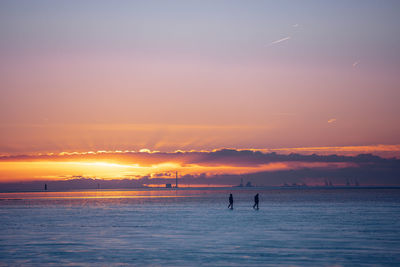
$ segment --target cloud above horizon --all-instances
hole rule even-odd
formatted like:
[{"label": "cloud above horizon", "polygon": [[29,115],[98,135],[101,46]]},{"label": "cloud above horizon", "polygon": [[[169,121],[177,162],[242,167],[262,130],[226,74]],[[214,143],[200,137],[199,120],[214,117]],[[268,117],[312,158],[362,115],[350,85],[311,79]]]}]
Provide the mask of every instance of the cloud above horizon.
[{"label": "cloud above horizon", "polygon": [[[186,177],[188,183],[227,184],[235,184],[238,176],[248,176],[257,177],[257,184],[278,184],[287,181],[297,181],[300,176],[302,181],[311,184],[319,181],[323,178],[334,174],[336,178],[353,176],[355,172],[360,172],[369,177],[370,173],[378,172],[374,180],[376,184],[383,183],[386,174],[391,179],[399,171],[400,159],[387,159],[371,154],[363,154],[356,156],[322,155],[286,154],[269,153],[253,150],[222,149],[213,151],[201,151],[153,152],[146,150],[139,152],[128,151],[67,153],[40,155],[25,155],[0,157],[0,182],[7,183],[21,181],[66,180],[76,177],[87,177],[110,180],[117,179],[131,179],[138,180],[147,179],[146,185],[152,182],[160,184],[173,178],[176,171],[182,177]],[[291,176],[297,173],[299,174],[298,178]],[[372,169],[369,174],[364,171]]]},{"label": "cloud above horizon", "polygon": [[[34,162],[41,161],[70,162],[74,161],[91,162],[107,161],[111,163],[116,162],[126,164],[138,164],[146,166],[171,162],[182,164],[214,165],[243,166],[255,166],[272,162],[296,161],[307,162],[356,162],[373,160],[381,160],[384,159],[371,153],[382,151],[386,151],[390,149],[400,152],[400,145],[390,146],[381,145],[373,147],[366,146],[352,147],[316,147],[294,148],[268,149],[231,149],[227,148],[208,151],[180,151],[170,152],[152,151],[148,149],[141,149],[138,151],[108,151],[68,152],[28,155],[24,155],[4,156],[0,157],[0,162],[13,162],[17,161]],[[355,155],[346,156],[345,153],[340,154],[340,151],[347,152],[359,151],[361,155]],[[314,154],[310,155],[304,152],[311,152],[321,154],[319,155]],[[362,155],[368,153],[368,155]]]}]

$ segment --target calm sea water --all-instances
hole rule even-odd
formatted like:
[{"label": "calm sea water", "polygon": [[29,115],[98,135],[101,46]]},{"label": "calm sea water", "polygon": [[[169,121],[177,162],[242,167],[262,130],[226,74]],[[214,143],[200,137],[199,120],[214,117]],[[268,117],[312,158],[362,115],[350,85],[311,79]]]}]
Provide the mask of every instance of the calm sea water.
[{"label": "calm sea water", "polygon": [[[124,265],[187,266],[207,265],[214,266],[380,266],[400,266],[400,189],[261,189],[253,188],[248,190],[232,189],[186,190],[91,191],[82,192],[0,193],[0,265],[41,266],[45,265],[100,266]],[[258,211],[252,209],[254,193],[260,193],[260,207]],[[227,209],[228,196],[232,191],[235,201],[233,210]]]}]

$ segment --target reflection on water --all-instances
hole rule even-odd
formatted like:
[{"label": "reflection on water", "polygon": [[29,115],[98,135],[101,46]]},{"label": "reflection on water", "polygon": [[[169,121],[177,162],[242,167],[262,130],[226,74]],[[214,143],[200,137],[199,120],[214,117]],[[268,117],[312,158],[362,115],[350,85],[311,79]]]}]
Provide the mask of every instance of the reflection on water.
[{"label": "reflection on water", "polygon": [[46,191],[44,192],[24,192],[4,193],[0,193],[0,200],[6,200],[18,199],[22,200],[47,199],[84,199],[97,198],[101,199],[124,198],[161,198],[192,197],[201,195],[216,194],[225,192],[227,190],[215,189],[175,189],[139,189],[137,190],[81,190],[53,192]]},{"label": "reflection on water", "polygon": [[117,190],[91,190],[87,191],[79,191],[57,192],[27,192],[5,193],[0,193],[0,199],[64,199],[73,199],[100,198],[156,198],[177,197],[181,197],[184,195],[178,195],[176,191],[168,190],[160,191],[162,190],[139,190],[135,191]]}]

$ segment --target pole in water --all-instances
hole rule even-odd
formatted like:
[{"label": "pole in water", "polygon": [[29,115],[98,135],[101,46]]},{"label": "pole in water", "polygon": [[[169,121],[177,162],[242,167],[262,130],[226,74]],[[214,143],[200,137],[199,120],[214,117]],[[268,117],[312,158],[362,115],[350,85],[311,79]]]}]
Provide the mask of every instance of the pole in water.
[{"label": "pole in water", "polygon": [[44,190],[47,191],[47,184],[44,185]]},{"label": "pole in water", "polygon": [[178,188],[178,172],[176,172],[176,186],[174,187]]}]

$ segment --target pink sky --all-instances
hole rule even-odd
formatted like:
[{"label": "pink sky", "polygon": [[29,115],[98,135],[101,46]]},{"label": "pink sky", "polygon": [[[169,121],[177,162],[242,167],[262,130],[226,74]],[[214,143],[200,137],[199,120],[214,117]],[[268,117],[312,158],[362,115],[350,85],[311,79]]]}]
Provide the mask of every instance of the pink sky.
[{"label": "pink sky", "polygon": [[[160,9],[145,3],[126,3],[114,4],[103,2],[89,8],[85,3],[69,3],[62,7],[54,3],[27,4],[29,8],[13,2],[1,3],[0,86],[0,155],[60,152],[65,151],[136,150],[143,148],[162,151],[215,149],[224,147],[266,149],[309,147],[391,145],[400,144],[399,102],[400,96],[399,55],[400,37],[396,8],[399,3],[391,1],[378,5],[374,2],[345,4],[333,2],[325,5],[279,4],[229,2],[213,3],[159,4]],[[353,13],[354,8],[360,8],[363,12]]]}]

